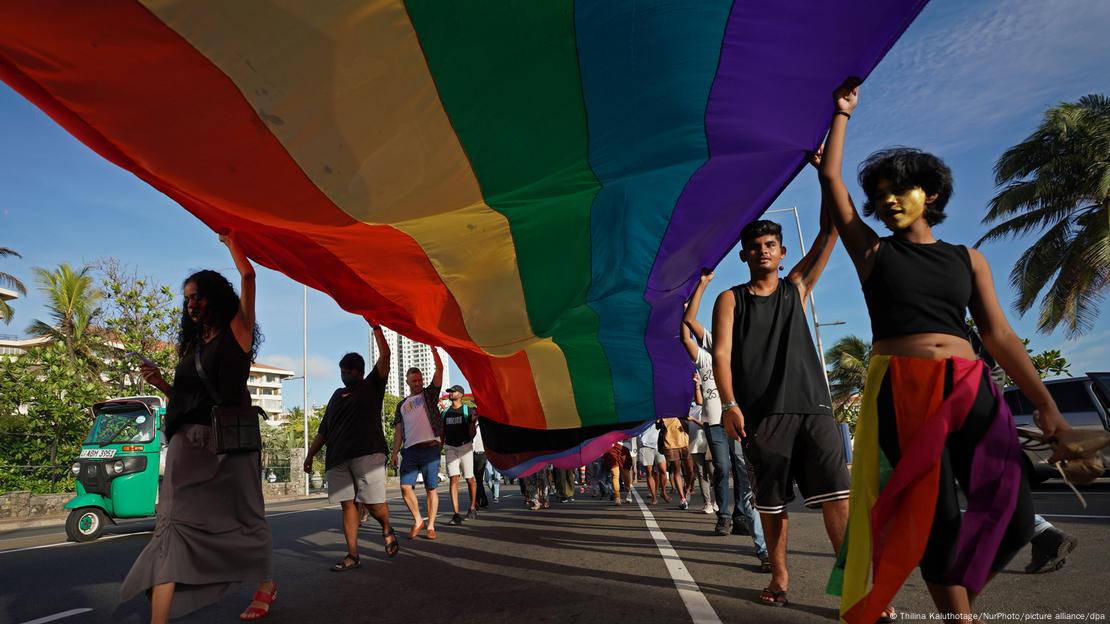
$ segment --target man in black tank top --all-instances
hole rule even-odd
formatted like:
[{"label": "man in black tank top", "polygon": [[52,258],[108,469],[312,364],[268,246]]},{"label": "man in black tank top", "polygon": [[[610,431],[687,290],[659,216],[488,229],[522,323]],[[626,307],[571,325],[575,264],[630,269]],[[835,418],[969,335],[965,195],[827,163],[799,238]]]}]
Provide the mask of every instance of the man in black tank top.
[{"label": "man in black tank top", "polygon": [[830,394],[805,317],[805,301],[826,265],[837,238],[825,205],[821,206],[821,229],[809,253],[783,278],[778,277],[786,254],[779,224],[762,220],[747,225],[741,233],[741,259],[750,267],[751,281],[721,293],[713,310],[714,370],[722,403],[722,423],[732,438],[741,440],[754,476],[754,504],[760,515],[771,563],[772,580],[758,598],[763,604],[785,605],[788,577],[786,561],[788,522],[786,506],[794,497],[795,479],[809,508],[821,507],[828,535],[835,551],[839,551],[847,521],[850,482],[838,429],[832,415]]}]

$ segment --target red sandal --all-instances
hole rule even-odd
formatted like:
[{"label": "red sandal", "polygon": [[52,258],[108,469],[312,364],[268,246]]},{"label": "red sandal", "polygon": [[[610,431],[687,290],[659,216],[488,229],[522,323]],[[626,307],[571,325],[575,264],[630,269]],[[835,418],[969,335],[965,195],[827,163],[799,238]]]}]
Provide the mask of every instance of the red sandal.
[{"label": "red sandal", "polygon": [[254,621],[262,618],[269,614],[272,603],[276,599],[277,589],[275,582],[271,592],[265,592],[257,589],[251,601],[267,604],[265,609],[253,606],[249,606],[245,611],[240,614],[240,620],[245,621]]}]

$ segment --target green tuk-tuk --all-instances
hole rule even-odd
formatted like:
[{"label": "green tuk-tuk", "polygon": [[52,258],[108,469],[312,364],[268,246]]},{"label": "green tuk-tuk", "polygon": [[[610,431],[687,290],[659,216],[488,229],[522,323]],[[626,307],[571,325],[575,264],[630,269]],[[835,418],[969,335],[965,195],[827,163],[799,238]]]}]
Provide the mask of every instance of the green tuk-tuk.
[{"label": "green tuk-tuk", "polygon": [[137,518],[154,516],[164,458],[162,425],[165,412],[161,397],[137,396],[109,400],[93,405],[94,423],[82,445],[80,456],[70,467],[76,479],[77,495],[64,506],[71,510],[66,523],[66,532],[69,539],[78,542],[95,540],[102,534],[107,521],[119,518]]}]

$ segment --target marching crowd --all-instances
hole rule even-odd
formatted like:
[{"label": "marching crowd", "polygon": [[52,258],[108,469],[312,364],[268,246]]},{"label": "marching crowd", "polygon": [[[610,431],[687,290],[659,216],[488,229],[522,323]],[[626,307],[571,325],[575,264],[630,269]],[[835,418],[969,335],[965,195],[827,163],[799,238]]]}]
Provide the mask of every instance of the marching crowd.
[{"label": "marching crowd", "polygon": [[[940,241],[933,235],[952,190],[951,172],[936,156],[904,147],[878,152],[862,164],[859,179],[867,198],[862,215],[877,217],[892,234],[882,238],[861,219],[841,177],[846,128],[858,101],[858,83],[848,81],[834,93],[835,108],[826,145],[812,156],[822,186],[820,230],[810,250],[785,272],[787,253],[779,224],[759,219],[742,229],[740,258],[750,271],[750,279],[719,294],[709,328],[697,320],[713,271],[704,269],[677,332],[694,371],[689,414],[646,423],[585,467],[538,469],[518,481],[524,502],[533,510],[574,502],[576,492],[622,505],[632,503],[634,483],[645,480],[648,503],[715,516],[712,533],[750,535],[763,572],[771,577],[757,600],[769,606],[787,605],[789,509],[798,489],[805,507],[819,511],[837,564],[830,585],[842,596],[841,617],[850,622],[892,621],[897,615],[889,602],[915,566],[919,567],[940,614],[968,615],[987,582],[1032,539],[1034,545],[1030,573],[1056,570],[1076,542],[1036,515],[1015,447],[1014,426],[985,365],[968,341],[968,310],[988,352],[1037,407],[1036,422],[1048,436],[1068,428],[1000,308],[987,262],[977,250]],[[239,296],[219,273],[204,271],[187,278],[177,366],[172,386],[152,367],[144,367],[143,376],[169,396],[166,432],[171,441],[154,536],[123,584],[124,599],[147,591],[156,623],[216,600],[233,581],[258,582],[257,592],[241,617],[245,622],[266,616],[278,592],[270,567],[272,544],[262,505],[257,454],[215,453],[208,419],[212,406],[243,404],[247,369],[260,341],[254,319],[254,270],[231,236],[224,236],[243,279]],[[360,567],[358,528],[371,517],[380,525],[386,556],[395,557],[400,547],[386,503],[386,463],[397,468],[403,501],[413,520],[407,537],[436,540],[441,462],[445,462],[453,525],[478,519],[479,509],[501,500],[502,477],[485,456],[479,415],[454,385],[441,405],[442,364],[437,351],[430,381],[417,368],[406,371],[408,393],[392,415],[393,445],[388,448],[380,419],[389,365],[389,345],[373,324],[379,357],[368,373],[363,358],[351,352],[338,361],[342,386],[334,391],[305,461],[306,472],[324,447],[329,501],[340,504],[347,554],[330,569],[340,572]],[[821,364],[806,322],[805,308],[838,240],[842,241],[858,273],[872,323],[874,354],[857,427],[851,476]],[[461,507],[459,491],[465,482],[467,507]]]}]

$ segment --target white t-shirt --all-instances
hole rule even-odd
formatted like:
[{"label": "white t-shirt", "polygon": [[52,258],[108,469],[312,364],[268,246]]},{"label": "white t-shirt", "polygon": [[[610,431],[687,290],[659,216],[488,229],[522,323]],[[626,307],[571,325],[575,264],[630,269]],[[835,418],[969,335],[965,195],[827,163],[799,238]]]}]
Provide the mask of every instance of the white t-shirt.
[{"label": "white t-shirt", "polygon": [[403,419],[405,448],[421,443],[439,439],[434,433],[428,420],[423,393],[407,397],[400,406],[400,411]]},{"label": "white t-shirt", "polygon": [[706,330],[702,343],[699,347],[696,363],[696,367],[701,380],[703,400],[702,415],[705,422],[711,426],[721,424],[722,411],[720,397],[716,384],[714,376],[712,356],[708,350],[712,348],[712,335]]},{"label": "white t-shirt", "polygon": [[708,449],[708,444],[703,427],[701,426],[702,418],[702,406],[691,404],[689,412],[689,419],[687,422],[687,429],[689,437],[689,442],[688,449],[691,454],[698,453],[705,453]]},{"label": "white t-shirt", "polygon": [[477,427],[475,436],[472,441],[472,446],[473,452],[478,453],[484,453],[484,444],[482,440],[481,429],[480,423]]},{"label": "white t-shirt", "polygon": [[632,458],[637,458],[637,438],[633,437],[634,438],[628,438],[621,440],[621,444],[628,449]]},{"label": "white t-shirt", "polygon": [[659,430],[653,424],[639,436],[640,447],[658,449]]}]

